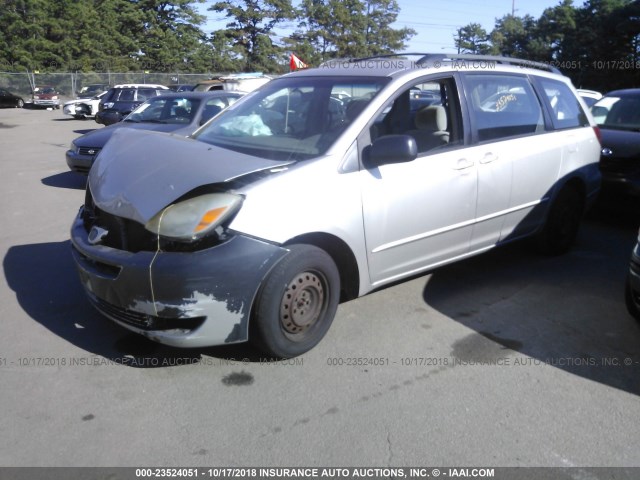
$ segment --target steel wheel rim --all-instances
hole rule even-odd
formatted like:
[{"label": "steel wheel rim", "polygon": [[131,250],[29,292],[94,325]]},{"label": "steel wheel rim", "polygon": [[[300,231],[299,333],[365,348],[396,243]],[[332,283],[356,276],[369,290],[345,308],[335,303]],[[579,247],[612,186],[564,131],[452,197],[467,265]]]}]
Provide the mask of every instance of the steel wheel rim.
[{"label": "steel wheel rim", "polygon": [[326,297],[324,283],[320,275],[313,272],[302,272],[294,277],[287,286],[283,295],[280,308],[280,322],[281,326],[286,333],[291,336],[300,336],[317,324],[325,309],[325,301]]}]

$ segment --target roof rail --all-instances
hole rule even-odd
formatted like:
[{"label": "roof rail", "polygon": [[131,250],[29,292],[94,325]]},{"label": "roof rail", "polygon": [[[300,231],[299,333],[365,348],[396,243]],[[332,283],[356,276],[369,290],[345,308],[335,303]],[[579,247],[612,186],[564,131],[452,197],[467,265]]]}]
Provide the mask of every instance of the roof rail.
[{"label": "roof rail", "polygon": [[486,55],[466,54],[439,54],[426,54],[415,63],[422,65],[431,62],[453,60],[463,60],[493,62],[501,64],[512,65],[548,71],[553,73],[562,74],[556,67],[547,63],[510,57]]},{"label": "roof rail", "polygon": [[559,74],[562,74],[557,68],[549,64],[541,62],[509,57],[499,56],[468,54],[462,54],[426,53],[409,52],[405,53],[384,54],[359,58],[350,58],[334,59],[328,60],[321,65],[325,65],[332,62],[340,62],[355,63],[365,61],[388,58],[416,56],[420,57],[415,63],[418,65],[424,65],[434,62],[451,61],[460,60],[493,62],[501,64],[521,66],[522,67],[533,68]]},{"label": "roof rail", "polygon": [[320,66],[324,66],[328,64],[335,63],[354,63],[371,60],[380,59],[399,57],[414,56],[418,56],[422,57],[428,54],[420,53],[392,53],[388,54],[384,54],[376,55],[365,57],[348,57],[328,59],[320,64]]}]

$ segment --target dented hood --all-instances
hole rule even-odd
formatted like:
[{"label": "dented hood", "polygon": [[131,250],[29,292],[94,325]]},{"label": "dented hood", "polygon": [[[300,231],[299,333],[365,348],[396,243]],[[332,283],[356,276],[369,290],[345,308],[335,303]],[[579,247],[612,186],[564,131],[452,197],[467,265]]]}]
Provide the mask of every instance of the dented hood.
[{"label": "dented hood", "polygon": [[111,214],[130,219],[144,224],[164,208],[185,194],[200,186],[224,182],[259,171],[287,165],[293,162],[263,159],[228,150],[191,139],[157,132],[146,132],[130,129],[118,129],[104,147],[90,171],[88,182],[95,204],[101,209]]}]

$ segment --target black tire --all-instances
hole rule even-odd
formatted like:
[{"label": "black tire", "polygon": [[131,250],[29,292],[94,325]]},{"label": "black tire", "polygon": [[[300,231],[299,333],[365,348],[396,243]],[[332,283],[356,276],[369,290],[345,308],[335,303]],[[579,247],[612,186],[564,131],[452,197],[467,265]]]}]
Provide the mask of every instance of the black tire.
[{"label": "black tire", "polygon": [[629,278],[628,276],[625,285],[625,303],[628,311],[630,315],[640,322],[640,300],[637,295],[633,292]]},{"label": "black tire", "polygon": [[578,189],[572,186],[565,186],[558,194],[550,208],[546,222],[541,231],[536,235],[536,248],[542,253],[549,255],[559,255],[568,252],[575,242],[584,210],[584,199]]},{"label": "black tire", "polygon": [[16,105],[16,108],[24,108],[24,102],[21,98],[20,101],[19,99]]},{"label": "black tire", "polygon": [[325,251],[310,245],[289,245],[290,250],[270,272],[261,287],[255,302],[251,322],[251,340],[259,349],[272,356],[280,358],[288,358],[300,355],[308,351],[318,344],[328,331],[336,312],[340,295],[340,279],[338,270],[333,260]]}]

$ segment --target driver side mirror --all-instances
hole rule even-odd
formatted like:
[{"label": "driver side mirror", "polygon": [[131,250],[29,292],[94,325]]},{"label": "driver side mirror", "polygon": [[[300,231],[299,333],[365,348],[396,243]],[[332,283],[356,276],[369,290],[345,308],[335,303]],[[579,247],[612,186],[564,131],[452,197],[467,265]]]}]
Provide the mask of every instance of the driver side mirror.
[{"label": "driver side mirror", "polygon": [[416,141],[411,135],[386,135],[376,139],[372,144],[364,150],[364,162],[367,167],[375,167],[387,164],[404,163],[410,162],[417,158],[418,153]]}]

